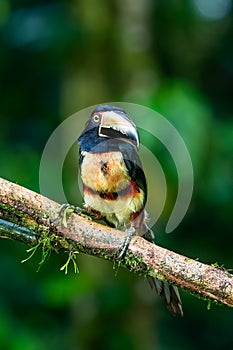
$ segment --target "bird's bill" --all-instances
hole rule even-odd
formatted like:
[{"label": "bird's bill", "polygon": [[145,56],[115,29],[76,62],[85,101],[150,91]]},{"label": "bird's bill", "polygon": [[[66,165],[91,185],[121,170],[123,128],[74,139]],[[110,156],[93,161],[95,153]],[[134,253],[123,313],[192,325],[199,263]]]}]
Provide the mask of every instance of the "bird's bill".
[{"label": "bird's bill", "polygon": [[139,138],[135,124],[129,119],[128,119],[126,115],[118,114],[117,112],[111,111],[107,111],[102,114],[99,129],[99,136],[104,137],[114,137],[119,138],[121,137],[127,140],[132,143],[138,148],[139,146]]}]

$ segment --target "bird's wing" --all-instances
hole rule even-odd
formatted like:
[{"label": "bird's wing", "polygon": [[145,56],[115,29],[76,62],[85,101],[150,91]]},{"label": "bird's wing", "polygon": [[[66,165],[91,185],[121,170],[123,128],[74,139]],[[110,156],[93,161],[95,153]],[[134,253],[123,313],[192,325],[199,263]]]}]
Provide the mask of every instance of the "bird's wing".
[{"label": "bird's wing", "polygon": [[144,195],[143,207],[144,206],[145,206],[147,198],[147,185],[146,180],[141,161],[135,147],[124,142],[119,146],[121,152],[123,156],[124,162],[131,180],[136,183],[137,186],[143,191]]}]

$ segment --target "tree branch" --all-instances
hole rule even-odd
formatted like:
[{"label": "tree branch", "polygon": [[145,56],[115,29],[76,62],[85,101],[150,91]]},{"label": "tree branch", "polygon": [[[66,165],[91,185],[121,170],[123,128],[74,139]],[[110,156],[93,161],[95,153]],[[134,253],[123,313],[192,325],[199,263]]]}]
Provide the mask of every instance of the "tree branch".
[{"label": "tree branch", "polygon": [[[36,244],[40,240],[42,236],[52,237],[51,242],[53,250],[68,249],[72,246],[76,250],[85,253],[98,256],[111,261],[115,261],[119,253],[119,250],[124,241],[124,232],[93,222],[81,216],[74,213],[69,214],[67,228],[62,225],[59,215],[60,204],[27,189],[0,178],[0,238],[7,238],[17,240],[32,246]],[[132,239],[125,257],[122,261],[122,265],[134,272],[154,277],[162,280],[166,279],[169,282],[200,296],[225,304],[229,306],[233,306],[233,276],[227,271],[217,267],[207,265],[178,254],[158,246],[147,241],[141,237],[135,235]]]}]

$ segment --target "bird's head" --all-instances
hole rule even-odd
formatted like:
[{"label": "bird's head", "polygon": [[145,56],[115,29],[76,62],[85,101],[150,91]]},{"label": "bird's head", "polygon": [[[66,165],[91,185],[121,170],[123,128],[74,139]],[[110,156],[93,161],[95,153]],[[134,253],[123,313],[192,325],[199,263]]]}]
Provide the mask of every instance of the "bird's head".
[{"label": "bird's head", "polygon": [[79,143],[82,147],[85,141],[86,146],[88,141],[94,143],[98,144],[102,142],[107,139],[111,139],[123,141],[127,142],[131,144],[137,148],[139,148],[139,138],[136,126],[130,118],[129,118],[124,110],[118,107],[109,105],[100,105],[93,111],[89,119],[86,124],[83,132],[79,138]]}]

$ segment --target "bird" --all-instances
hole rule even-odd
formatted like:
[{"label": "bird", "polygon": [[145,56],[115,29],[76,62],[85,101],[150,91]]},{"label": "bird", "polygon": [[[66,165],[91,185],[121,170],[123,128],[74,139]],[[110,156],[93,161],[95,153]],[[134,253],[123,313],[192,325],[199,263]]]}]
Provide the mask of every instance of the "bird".
[{"label": "bird", "polygon": [[[86,123],[83,131],[78,139],[79,147],[79,162],[80,172],[83,189],[84,206],[88,212],[98,220],[104,220],[107,225],[125,231],[125,241],[118,258],[122,258],[126,252],[132,236],[139,235],[151,242],[155,241],[152,230],[148,227],[148,215],[145,207],[147,200],[147,184],[145,175],[138,152],[140,143],[139,136],[136,125],[133,121],[127,114],[125,110],[119,107],[105,104],[95,107]],[[177,286],[171,285],[165,281],[161,281],[148,276],[147,278],[150,285],[157,295],[161,296],[169,311],[173,314],[183,315],[182,304]]]}]

